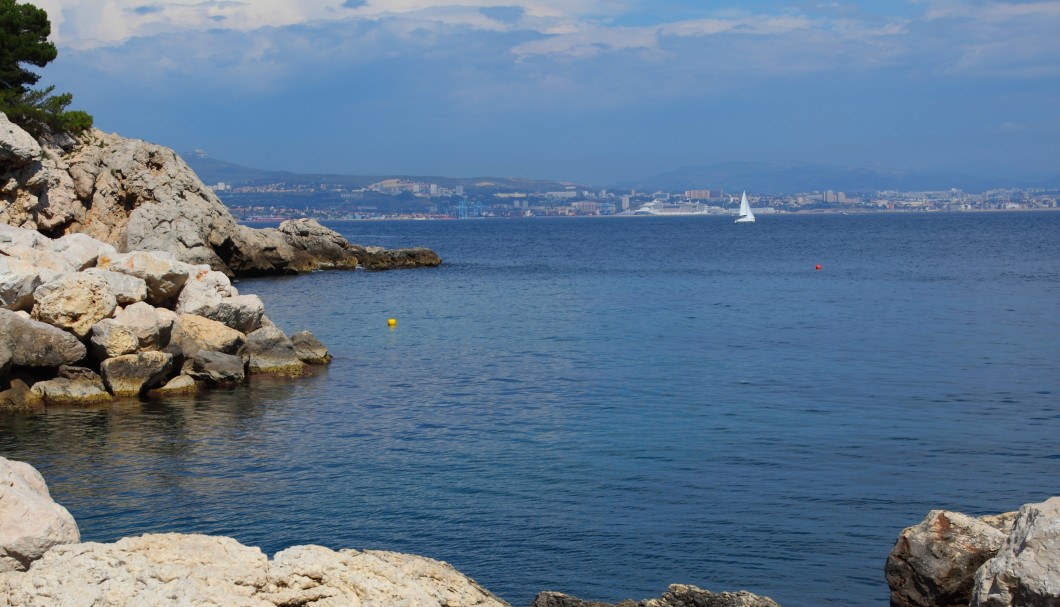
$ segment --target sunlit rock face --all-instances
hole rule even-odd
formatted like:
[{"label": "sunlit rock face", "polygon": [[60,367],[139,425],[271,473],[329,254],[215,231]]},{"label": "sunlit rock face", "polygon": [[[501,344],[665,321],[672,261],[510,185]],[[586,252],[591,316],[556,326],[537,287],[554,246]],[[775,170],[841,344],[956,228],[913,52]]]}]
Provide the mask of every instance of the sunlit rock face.
[{"label": "sunlit rock face", "polygon": [[[176,260],[233,275],[292,273],[334,268],[356,268],[362,263],[374,270],[438,265],[441,261],[432,251],[421,249],[375,252],[349,244],[342,236],[312,220],[291,220],[274,229],[257,230],[238,224],[214,192],[210,190],[172,149],[91,129],[76,140],[64,138],[64,148],[46,141],[43,146],[0,113],[0,218],[0,223],[26,228],[54,237],[81,233],[124,252],[140,250],[166,251]],[[81,260],[90,253],[74,240],[64,247]]]}]

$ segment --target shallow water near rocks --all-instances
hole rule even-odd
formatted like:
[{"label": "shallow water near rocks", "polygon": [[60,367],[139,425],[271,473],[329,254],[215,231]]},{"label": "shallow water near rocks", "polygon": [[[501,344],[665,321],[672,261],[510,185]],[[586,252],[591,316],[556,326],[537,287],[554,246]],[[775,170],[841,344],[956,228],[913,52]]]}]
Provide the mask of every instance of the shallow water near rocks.
[{"label": "shallow water near rocks", "polygon": [[0,455],[30,462],[45,475],[54,498],[74,513],[86,540],[107,541],[148,531],[222,533],[271,553],[294,544],[398,550],[444,559],[514,605],[527,605],[538,590],[556,590],[595,600],[655,597],[671,582],[690,583],[717,591],[747,589],[791,607],[837,604],[882,607],[888,603],[882,567],[899,531],[938,507],[979,515],[1001,512],[1060,493],[1060,359],[1060,213],[762,216],[755,225],[733,225],[730,218],[551,219],[348,223],[332,225],[357,244],[434,247],[446,262],[441,268],[378,273],[340,272],[239,281],[240,291],[262,296],[269,316],[288,333],[309,328],[331,348],[336,361],[313,377],[295,381],[256,378],[248,387],[182,399],[0,418]]}]

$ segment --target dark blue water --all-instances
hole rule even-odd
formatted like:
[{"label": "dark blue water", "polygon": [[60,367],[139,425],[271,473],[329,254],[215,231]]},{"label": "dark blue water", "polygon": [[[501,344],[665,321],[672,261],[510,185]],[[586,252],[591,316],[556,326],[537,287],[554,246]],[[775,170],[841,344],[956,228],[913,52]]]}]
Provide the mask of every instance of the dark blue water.
[{"label": "dark blue water", "polygon": [[413,552],[448,561],[518,607],[545,589],[606,601],[654,596],[675,581],[720,590],[749,589],[791,607],[839,604],[882,607],[888,603],[882,567],[898,533],[936,507],[980,514],[1003,512],[1060,493],[1060,213],[764,217],[755,225],[734,226],[727,217],[347,223],[335,226],[355,242],[388,246],[431,245],[447,261],[441,268],[387,273],[337,272],[239,282],[240,289],[263,297],[269,315],[288,332],[308,327],[330,346],[337,359],[318,377],[292,382],[256,379],[250,387],[168,402],[132,403],[91,410],[53,410],[37,417],[0,418],[0,454],[37,465],[90,541],[163,530],[228,534],[270,552],[299,543]]}]

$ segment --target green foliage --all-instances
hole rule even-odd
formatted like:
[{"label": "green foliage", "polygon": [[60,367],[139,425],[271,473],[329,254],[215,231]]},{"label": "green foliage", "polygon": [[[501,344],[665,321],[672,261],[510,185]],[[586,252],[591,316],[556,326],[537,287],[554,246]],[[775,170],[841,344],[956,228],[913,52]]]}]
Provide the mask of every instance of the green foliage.
[{"label": "green foliage", "polygon": [[37,90],[29,88],[39,81],[39,75],[23,67],[23,63],[42,68],[57,57],[57,49],[47,39],[52,29],[46,11],[29,4],[20,4],[13,0],[0,0],[0,109],[13,122],[37,137],[48,132],[79,132],[92,127],[92,117],[85,112],[66,109],[73,99],[70,93],[53,95],[54,87]]}]

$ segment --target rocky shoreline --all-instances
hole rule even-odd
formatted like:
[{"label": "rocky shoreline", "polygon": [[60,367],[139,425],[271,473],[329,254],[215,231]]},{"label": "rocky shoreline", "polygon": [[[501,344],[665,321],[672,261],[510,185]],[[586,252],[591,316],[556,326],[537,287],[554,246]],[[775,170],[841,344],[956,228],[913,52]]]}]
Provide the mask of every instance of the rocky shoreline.
[{"label": "rocky shoreline", "polygon": [[[272,607],[367,607],[399,605],[450,607],[508,607],[507,603],[448,564],[427,557],[383,551],[334,550],[314,545],[289,547],[268,558],[259,548],[244,546],[232,538],[189,534],[151,534],[124,538],[112,543],[82,542],[77,524],[68,511],[52,500],[43,478],[31,465],[0,457],[0,607],[98,605],[123,606],[202,605]],[[978,518],[940,510],[930,512],[923,522],[902,531],[885,566],[892,607],[1054,607],[1060,603],[1060,496],[1041,503],[1025,505],[1017,512]],[[673,584],[658,598],[612,604],[584,600],[555,592],[539,592],[529,607],[780,607],[774,600],[744,591],[716,593],[689,585]]]},{"label": "rocky shoreline", "polygon": [[331,355],[313,335],[303,332],[288,336],[269,320],[258,297],[240,294],[229,279],[235,276],[297,273],[328,269],[382,270],[438,266],[442,260],[429,248],[388,249],[355,245],[312,220],[291,220],[273,229],[254,229],[238,224],[218,198],[173,151],[163,147],[92,130],[78,138],[62,135],[36,139],[0,114],[0,410],[34,411],[49,405],[76,405],[109,401],[113,398],[185,394],[207,386],[239,384],[252,374],[301,376],[309,365],[328,364]]}]

